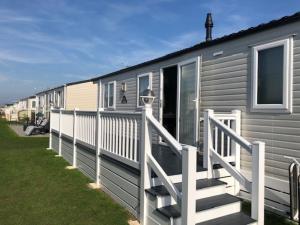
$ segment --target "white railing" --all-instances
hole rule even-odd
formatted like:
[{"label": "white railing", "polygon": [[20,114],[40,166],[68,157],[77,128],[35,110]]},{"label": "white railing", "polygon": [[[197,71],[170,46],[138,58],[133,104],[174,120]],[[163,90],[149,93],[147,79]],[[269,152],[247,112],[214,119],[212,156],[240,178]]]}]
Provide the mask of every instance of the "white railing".
[{"label": "white railing", "polygon": [[[239,145],[235,144],[236,143],[232,140],[230,135],[228,135],[218,128],[218,126],[214,126],[213,129],[213,133],[212,135],[213,139],[212,143],[213,147],[222,157],[222,158],[228,162],[233,162],[239,164],[240,160],[240,150]],[[215,118],[217,118],[221,123],[225,125],[229,128],[233,130],[236,134],[240,135],[241,129],[240,125],[241,123],[241,112],[238,110],[234,110],[230,113],[222,114],[214,114]]]},{"label": "white railing", "polygon": [[139,154],[138,150],[140,127],[141,113],[127,112],[107,112],[103,111],[101,114],[101,138],[100,136],[101,142],[100,148],[104,151],[111,156],[115,156],[125,158],[137,163],[139,162]]},{"label": "white railing", "polygon": [[[139,169],[139,160],[140,156],[139,149],[140,124],[141,118],[141,113],[137,112],[120,112],[104,111],[100,109],[97,111],[80,111],[77,109],[72,111],[60,110],[51,110],[50,130],[58,132],[59,140],[58,154],[61,155],[61,136],[66,136],[73,139],[73,166],[76,167],[76,144],[86,144],[100,153],[104,154],[138,169]],[[52,135],[50,131],[49,148],[52,148]]]},{"label": "white railing", "polygon": [[[73,111],[62,111],[61,118],[62,121],[64,121],[61,125],[61,131],[62,133],[71,137],[73,136],[73,128],[74,130],[73,126],[74,126],[73,120],[74,115]],[[54,117],[55,119],[55,116]]]},{"label": "white railing", "polygon": [[[100,154],[107,155],[113,158],[141,170],[140,207],[140,219],[142,224],[146,224],[148,208],[148,201],[145,190],[151,188],[151,175],[152,171],[156,174],[159,180],[163,183],[170,194],[181,208],[182,224],[195,224],[195,211],[189,209],[195,209],[196,205],[195,197],[197,173],[196,169],[197,165],[197,148],[193,146],[185,145],[178,142],[153,116],[151,106],[147,105],[143,108],[142,113],[138,112],[127,112],[105,111],[99,108],[97,112],[73,110],[75,111],[51,110],[51,125],[50,130],[56,130],[59,134],[59,155],[61,155],[61,137],[64,135],[73,138],[73,166],[76,167],[77,144],[87,144],[96,150],[96,184],[99,184],[100,167],[99,158]],[[240,136],[240,111],[234,111],[229,114],[216,114],[211,110],[206,110],[204,122],[204,165],[207,169],[208,178],[213,178],[213,164],[219,164],[235,178],[236,182],[235,186],[242,185],[252,194],[252,218],[257,220],[259,225],[263,225],[264,209],[264,143],[260,142],[256,142],[250,143]],[[152,154],[152,138],[154,132],[164,139],[164,140],[177,155],[181,159],[182,167],[182,192],[180,192],[160,165]],[[247,180],[245,176],[240,172],[240,147],[248,151],[252,156],[252,181]],[[51,140],[52,134],[50,134],[49,148],[51,148]]]},{"label": "white railing", "polygon": [[50,127],[55,130],[58,131],[59,131],[59,110],[54,110],[52,111],[53,113],[51,115],[50,123]]},{"label": "white railing", "polygon": [[92,146],[96,146],[96,120],[97,112],[91,111],[77,111],[76,120],[76,138],[80,141],[88,144]]},{"label": "white railing", "polygon": [[[141,224],[146,224],[148,208],[148,201],[145,190],[151,188],[151,171],[153,170],[175,201],[180,205],[182,218],[182,224],[195,224],[195,214],[194,210],[196,206],[196,202],[194,198],[196,189],[196,175],[197,153],[196,147],[180,144],[152,115],[152,108],[148,105],[146,105],[143,110],[142,115],[141,144],[141,184],[140,216]],[[166,141],[171,148],[182,160],[182,194],[176,187],[161,166],[153,156],[152,153],[152,134],[153,130]]]},{"label": "white railing", "polygon": [[[247,191],[251,193],[251,217],[258,221],[258,225],[264,225],[264,171],[265,143],[256,141],[256,142],[251,143],[246,140],[237,133],[230,127],[219,119],[222,116],[214,114],[214,110],[206,110],[204,120],[204,161],[208,171],[208,177],[213,177],[213,164],[220,164],[223,168],[229,172],[231,176],[243,186],[244,186]],[[249,180],[240,172],[239,163],[240,160],[236,161],[237,165],[235,166],[229,163],[224,156],[220,154],[220,153],[216,147],[217,145],[213,143],[215,140],[215,135],[214,134],[216,130],[219,131],[225,135],[230,138],[231,142],[234,142],[235,146],[235,152],[237,149],[237,145],[241,147],[245,150],[252,155],[252,181]]]}]

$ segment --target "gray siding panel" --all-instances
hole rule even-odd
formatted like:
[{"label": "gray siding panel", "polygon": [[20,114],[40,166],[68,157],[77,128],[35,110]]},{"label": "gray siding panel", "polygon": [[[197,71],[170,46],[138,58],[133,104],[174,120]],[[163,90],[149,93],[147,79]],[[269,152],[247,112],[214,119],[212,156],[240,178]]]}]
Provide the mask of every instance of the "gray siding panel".
[{"label": "gray siding panel", "polygon": [[87,148],[80,145],[77,145],[77,165],[78,169],[82,172],[87,176],[93,180],[95,180],[96,176],[96,166],[95,151]]},{"label": "gray siding panel", "polygon": [[[300,142],[300,121],[299,114],[300,98],[299,91],[300,59],[300,41],[297,35],[294,40],[294,63],[293,98],[293,114],[280,114],[276,115],[265,113],[250,113],[251,73],[251,50],[248,46],[252,44],[262,43],[264,41],[268,42],[272,38],[289,33],[293,30],[300,30],[295,26],[290,25],[285,27],[280,28],[283,32],[281,33],[269,31],[263,32],[259,39],[257,35],[240,39],[233,42],[224,43],[222,46],[213,47],[203,53],[203,58],[201,80],[201,91],[202,109],[210,108],[218,112],[223,111],[228,112],[234,109],[242,109],[242,135],[250,141],[259,140],[266,142],[266,171],[267,175],[279,178],[284,180],[288,179],[287,172],[289,161],[284,159],[283,155],[287,155],[294,156],[299,158]],[[242,154],[242,167],[250,169],[251,165],[251,158],[246,154]],[[221,48],[224,52],[224,55],[219,57],[213,57],[211,53]]]},{"label": "gray siding panel", "polygon": [[101,165],[100,175],[101,183],[104,187],[108,194],[109,194],[117,201],[129,210],[134,216],[138,217],[139,211],[139,197],[140,177],[135,173],[120,165],[119,164],[109,160],[105,157],[101,157],[101,161],[100,165]]},{"label": "gray siding panel", "polygon": [[[200,81],[201,79],[200,92],[201,101],[199,114],[202,118],[204,109],[213,109],[217,112],[228,112],[239,108],[242,112],[242,134],[248,141],[260,140],[266,142],[266,176],[278,181],[269,186],[275,190],[280,190],[276,183],[284,183],[283,189],[288,190],[287,183],[288,178],[287,172],[289,161],[283,158],[284,155],[293,156],[300,159],[300,47],[300,40],[299,35],[294,36],[293,95],[293,113],[287,114],[254,113],[250,112],[251,90],[251,46],[285,38],[293,34],[298,34],[300,30],[299,22],[297,22],[258,33],[217,45],[212,46],[205,49],[199,50],[171,59],[124,73],[102,79],[102,85],[109,81],[116,80],[117,84],[117,97],[116,110],[136,111],[141,110],[136,108],[137,96],[137,75],[142,73],[153,72],[152,84],[156,97],[153,106],[153,113],[157,119],[159,114],[160,76],[159,70],[164,67],[178,63],[184,60],[198,56],[202,57],[201,62]],[[243,169],[251,170],[251,158],[242,150],[241,165]],[[127,90],[125,94],[127,100],[127,104],[121,104],[122,93],[119,92],[122,82],[127,83]],[[200,141],[202,140],[203,128],[203,123],[200,124]],[[215,57],[212,54],[219,51],[223,51],[223,55]]]},{"label": "gray siding panel", "polygon": [[62,138],[62,142],[61,144],[62,150],[61,148],[62,152],[62,155],[65,160],[71,164],[73,163],[73,142],[71,140],[64,138]]},{"label": "gray siding panel", "polygon": [[57,134],[52,132],[52,149],[56,152],[58,153],[59,151],[59,138]]}]

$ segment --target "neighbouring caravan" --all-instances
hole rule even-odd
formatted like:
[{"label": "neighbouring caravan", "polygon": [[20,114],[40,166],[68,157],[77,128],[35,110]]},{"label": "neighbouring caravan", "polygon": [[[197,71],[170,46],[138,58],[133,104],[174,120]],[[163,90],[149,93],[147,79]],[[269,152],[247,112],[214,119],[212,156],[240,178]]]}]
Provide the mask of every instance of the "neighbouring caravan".
[{"label": "neighbouring caravan", "polygon": [[18,103],[17,109],[18,117],[18,121],[23,121],[23,120],[28,118],[30,120],[35,120],[36,102],[36,98],[35,96],[31,96],[20,100]]},{"label": "neighbouring caravan", "polygon": [[[286,156],[300,159],[300,12],[292,15],[216,39],[211,39],[210,16],[207,22],[207,40],[194,46],[130,67],[92,79],[98,86],[98,108],[104,109],[97,113],[102,118],[100,131],[101,147],[97,146],[95,130],[96,116],[95,112],[64,112],[66,120],[60,119],[58,111],[53,111],[53,119],[50,146],[91,178],[101,182],[103,189],[135,215],[145,224],[179,224],[182,218],[188,218],[188,212],[180,215],[181,209],[174,202],[179,202],[176,190],[186,181],[182,174],[187,168],[178,161],[175,154],[168,153],[166,143],[171,143],[175,149],[182,144],[196,147],[199,152],[198,158],[201,163],[197,169],[197,178],[211,178],[209,165],[213,171],[214,176],[220,178],[219,182],[225,182],[228,193],[250,199],[249,189],[254,196],[261,190],[249,188],[250,183],[256,182],[257,176],[251,173],[264,164],[265,178],[265,206],[285,214],[289,212],[290,202],[288,168],[291,162]],[[148,142],[140,142],[140,152],[127,155],[126,151],[136,146],[136,140],[140,141],[140,135],[147,135],[144,130],[134,138],[136,121],[144,122],[140,115],[144,109],[144,105],[140,98],[146,89],[154,91],[156,97],[152,105],[154,119],[149,120],[157,131],[152,138],[152,153],[161,166],[153,162],[152,156],[148,158],[148,163],[159,178],[164,177],[163,181],[159,182],[144,170],[146,164],[133,157],[136,153],[140,157],[141,151]],[[213,222],[224,221],[232,216],[224,211],[216,212],[208,212],[196,203],[195,207],[197,212],[193,221],[202,222],[204,217],[210,218]],[[265,152],[262,164],[253,160],[248,146],[261,145],[254,141],[265,142]],[[235,155],[234,162],[226,159],[225,154],[230,157],[233,138],[242,144],[241,157]],[[64,131],[58,125],[71,120],[71,116],[86,117],[82,122],[79,127],[74,124]],[[148,184],[151,188],[146,190],[148,197],[144,196],[145,175],[153,178]],[[219,162],[230,175],[224,175],[215,167]],[[234,129],[230,140],[226,127]],[[203,201],[199,193],[194,196],[198,202]],[[96,155],[97,148],[100,148],[100,161]],[[227,196],[225,201],[235,202],[235,200]],[[245,185],[240,187],[232,177]],[[217,196],[206,196],[208,202]],[[254,215],[259,225],[264,223]],[[79,129],[75,136],[71,129]],[[204,185],[197,180],[197,188]],[[141,208],[147,200],[148,204],[145,208]],[[91,129],[90,133],[82,131],[86,129]],[[215,125],[212,131],[210,121]],[[126,141],[122,141],[122,136],[126,136]],[[257,224],[250,220],[247,224]],[[148,217],[143,217],[146,210]],[[230,120],[235,121],[233,127]]]},{"label": "neighbouring caravan", "polygon": [[16,104],[6,104],[4,108],[5,119],[8,121],[16,121],[18,120],[18,116],[16,106]]},{"label": "neighbouring caravan", "polygon": [[97,84],[93,82],[90,80],[86,80],[82,81],[69,83],[66,84],[66,103],[65,107],[67,110],[71,110],[76,108],[80,110],[89,110],[96,111],[97,107]]},{"label": "neighbouring caravan", "polygon": [[65,106],[65,85],[61,85],[63,86],[60,86],[42,91],[36,94],[36,99],[37,103],[36,108],[36,113],[41,113],[46,117],[48,118],[51,107],[56,108],[64,108]]}]

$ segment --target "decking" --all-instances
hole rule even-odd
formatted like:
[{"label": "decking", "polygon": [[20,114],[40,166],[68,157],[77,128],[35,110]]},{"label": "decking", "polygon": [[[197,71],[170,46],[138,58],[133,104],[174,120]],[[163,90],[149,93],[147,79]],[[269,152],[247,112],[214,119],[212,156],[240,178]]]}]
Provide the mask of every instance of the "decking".
[{"label": "decking", "polygon": [[[214,224],[220,221],[235,220],[237,225],[241,219],[246,218],[246,224],[264,225],[264,173],[262,169],[264,164],[264,144],[259,142],[250,143],[240,136],[240,111],[234,111],[228,114],[217,114],[210,110],[206,112],[204,122],[203,150],[192,146],[179,143],[153,116],[151,107],[147,104],[141,112],[105,111],[100,109],[96,112],[88,111],[78,111],[52,110],[51,115],[49,148],[54,150],[61,156],[91,179],[100,187],[117,201],[124,206],[145,225],[152,224],[169,225],[184,224]],[[250,182],[240,171],[240,147],[246,149],[253,157],[253,178]],[[252,202],[252,213],[251,218],[241,213],[241,201],[235,196],[240,190],[240,184],[251,194]]]}]

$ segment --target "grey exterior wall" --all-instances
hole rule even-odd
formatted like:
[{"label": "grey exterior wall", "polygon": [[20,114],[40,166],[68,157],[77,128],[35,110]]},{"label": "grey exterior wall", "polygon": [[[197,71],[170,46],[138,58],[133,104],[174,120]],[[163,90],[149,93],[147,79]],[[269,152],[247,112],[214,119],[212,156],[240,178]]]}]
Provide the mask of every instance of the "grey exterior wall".
[{"label": "grey exterior wall", "polygon": [[73,163],[73,140],[71,140],[65,137],[62,137],[61,148],[61,152],[64,159],[72,165]]},{"label": "grey exterior wall", "polygon": [[[159,119],[160,93],[160,69],[197,56],[201,56],[200,87],[200,105],[199,114],[202,118],[204,109],[212,109],[216,112],[230,112],[231,110],[238,109],[242,111],[242,122],[241,127],[243,136],[250,141],[258,140],[266,142],[266,186],[270,188],[268,198],[285,205],[289,205],[288,168],[290,161],[282,157],[286,155],[300,158],[300,39],[299,35],[300,31],[300,21],[290,24],[265,31],[196,51],[171,59],[128,72],[108,77],[101,79],[102,85],[102,90],[106,82],[115,80],[117,84],[116,90],[117,94],[116,110],[136,111],[141,110],[136,107],[137,97],[137,75],[150,72],[153,72],[152,82],[152,86],[157,98],[154,100],[153,109],[155,117]],[[268,113],[255,113],[250,111],[251,91],[251,46],[270,42],[276,40],[284,39],[296,33],[294,37],[293,56],[293,83],[292,87],[293,103],[293,112],[289,114],[283,113],[276,114]],[[241,165],[243,170],[247,171],[251,171],[251,157],[242,150]],[[126,104],[121,104],[121,99],[122,95],[120,91],[122,82],[127,83],[127,92],[125,93],[128,103]],[[203,124],[199,123],[199,139],[201,144],[202,136]],[[223,51],[222,55],[215,57],[212,53]],[[284,211],[288,207],[284,207]]]},{"label": "grey exterior wall", "polygon": [[134,216],[138,217],[139,213],[139,204],[140,178],[139,171],[131,168],[102,155],[100,165],[101,165],[100,170],[100,177],[102,189],[115,199],[118,202],[130,211]]},{"label": "grey exterior wall", "polygon": [[[102,190],[109,194],[111,197],[127,209],[132,214],[137,217],[139,216],[139,202],[140,180],[140,173],[138,169],[133,168],[104,155],[101,155],[100,160],[100,179],[102,186]],[[77,158],[76,160],[78,169],[85,175],[95,182],[96,176],[96,153],[94,149],[90,146],[83,143],[76,143]],[[63,135],[61,138],[62,155],[65,160],[71,164],[72,164],[73,160],[73,144],[71,139]],[[59,141],[58,134],[52,132],[52,147],[54,151],[58,153],[58,145]]]},{"label": "grey exterior wall", "polygon": [[59,138],[58,134],[57,134],[53,132],[52,133],[52,144],[51,142],[52,148],[53,150],[58,153],[59,151]]},{"label": "grey exterior wall", "polygon": [[77,165],[78,169],[91,179],[94,180],[95,180],[96,176],[96,159],[95,150],[89,149],[89,148],[79,144],[77,144]]}]

